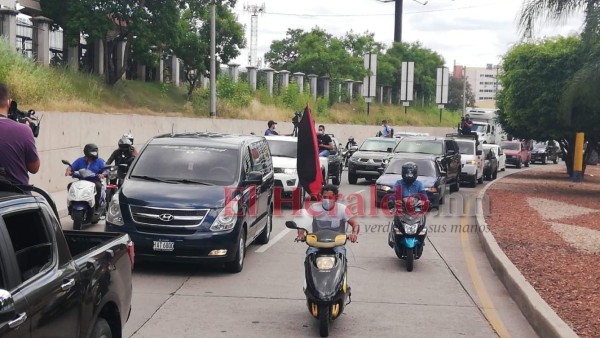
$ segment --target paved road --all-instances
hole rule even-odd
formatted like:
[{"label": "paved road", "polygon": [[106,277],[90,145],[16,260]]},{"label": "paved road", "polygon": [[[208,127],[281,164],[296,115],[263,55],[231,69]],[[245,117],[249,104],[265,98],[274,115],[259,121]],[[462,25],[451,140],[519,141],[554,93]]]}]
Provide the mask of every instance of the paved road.
[{"label": "paved road", "polygon": [[[331,337],[393,337],[537,337],[491,269],[474,231],[461,232],[451,226],[476,224],[474,217],[463,216],[463,204],[474,216],[475,204],[468,208],[468,201],[482,186],[477,188],[462,188],[438,213],[434,212],[427,218],[431,231],[421,259],[416,261],[413,272],[407,272],[403,262],[397,259],[393,251],[387,244],[388,219],[381,215],[361,219],[361,232],[358,243],[348,244],[349,262],[349,283],[352,288],[352,302],[341,317],[332,326]],[[286,211],[283,217],[275,219],[271,242],[265,246],[253,246],[249,248],[244,269],[240,274],[226,274],[217,267],[150,263],[136,265],[134,276],[133,314],[125,328],[125,337],[318,337],[318,323],[308,312],[302,291],[305,243],[293,243],[294,233],[285,228],[284,223],[290,213]],[[352,193],[359,193],[369,200],[369,184],[348,185],[345,177],[339,191],[346,196]],[[71,228],[71,219],[65,218],[62,223],[65,228]],[[104,225],[100,224],[90,230],[102,231]]]}]

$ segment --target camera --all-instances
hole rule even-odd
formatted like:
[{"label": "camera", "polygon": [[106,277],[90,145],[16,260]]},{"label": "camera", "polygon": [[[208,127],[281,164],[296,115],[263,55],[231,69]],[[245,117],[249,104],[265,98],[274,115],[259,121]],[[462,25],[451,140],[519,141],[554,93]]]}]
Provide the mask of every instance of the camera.
[{"label": "camera", "polygon": [[34,114],[36,114],[34,110],[24,111],[19,110],[18,106],[16,101],[12,101],[8,113],[8,118],[13,120],[19,123],[26,124],[28,123],[33,133],[34,137],[38,137],[39,133],[41,120]]},{"label": "camera", "polygon": [[293,125],[296,126],[298,125],[299,121],[300,120],[302,116],[302,112],[298,111],[296,111],[292,120]]}]

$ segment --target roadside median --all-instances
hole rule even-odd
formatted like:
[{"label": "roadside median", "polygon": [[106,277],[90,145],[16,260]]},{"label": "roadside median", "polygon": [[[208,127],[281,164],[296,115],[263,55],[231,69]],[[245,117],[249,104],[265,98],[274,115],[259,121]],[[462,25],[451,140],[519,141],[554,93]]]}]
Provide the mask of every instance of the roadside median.
[{"label": "roadside median", "polygon": [[[480,191],[477,201],[477,222],[479,227],[487,230],[477,232],[493,269],[536,332],[541,337],[595,337],[600,330],[600,313],[597,283],[600,273],[598,252],[594,251],[600,242],[577,243],[577,239],[591,236],[595,230],[600,236],[600,210],[596,204],[600,195],[600,167],[589,167],[585,185],[575,186],[566,176],[564,166],[540,166],[525,170],[515,171],[504,177],[489,184]],[[484,196],[489,197],[491,210],[484,215],[482,203]]]}]

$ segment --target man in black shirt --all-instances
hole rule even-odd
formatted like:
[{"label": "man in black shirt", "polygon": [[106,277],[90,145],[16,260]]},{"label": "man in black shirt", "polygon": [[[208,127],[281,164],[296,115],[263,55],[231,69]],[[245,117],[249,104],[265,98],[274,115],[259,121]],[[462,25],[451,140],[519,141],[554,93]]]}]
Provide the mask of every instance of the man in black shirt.
[{"label": "man in black shirt", "polygon": [[334,149],[333,141],[329,135],[325,134],[325,129],[324,125],[319,125],[318,130],[317,138],[319,146],[319,152],[320,152],[319,156],[324,157],[328,157],[330,154],[330,150]]}]

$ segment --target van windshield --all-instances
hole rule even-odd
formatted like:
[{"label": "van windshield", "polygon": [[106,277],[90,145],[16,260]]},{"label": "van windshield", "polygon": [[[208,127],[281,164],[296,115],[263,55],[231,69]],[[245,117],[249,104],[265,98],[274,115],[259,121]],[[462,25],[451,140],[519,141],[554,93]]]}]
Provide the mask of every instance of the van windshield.
[{"label": "van windshield", "polygon": [[459,153],[461,154],[470,155],[474,155],[475,153],[475,144],[472,142],[463,142],[457,141],[457,143],[459,147]]},{"label": "van windshield", "polygon": [[401,153],[420,153],[438,155],[442,155],[443,150],[441,141],[426,140],[406,139],[399,143],[394,152]]},{"label": "van windshield", "polygon": [[149,145],[139,156],[138,160],[131,172],[131,177],[146,177],[163,180],[172,181],[188,180],[216,185],[230,185],[234,183],[239,175],[239,161],[238,150],[196,146],[158,145]]},{"label": "van windshield", "polygon": [[267,140],[271,153],[271,155],[275,157],[282,157],[297,158],[297,142],[278,140],[269,139]]}]

